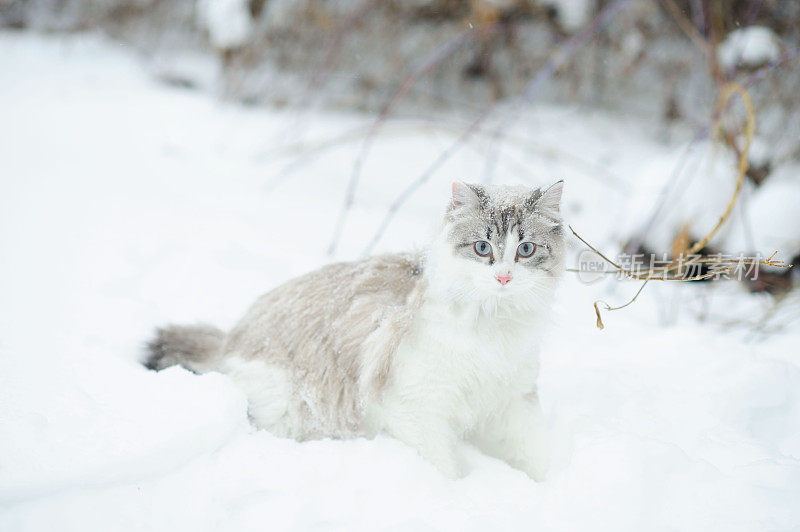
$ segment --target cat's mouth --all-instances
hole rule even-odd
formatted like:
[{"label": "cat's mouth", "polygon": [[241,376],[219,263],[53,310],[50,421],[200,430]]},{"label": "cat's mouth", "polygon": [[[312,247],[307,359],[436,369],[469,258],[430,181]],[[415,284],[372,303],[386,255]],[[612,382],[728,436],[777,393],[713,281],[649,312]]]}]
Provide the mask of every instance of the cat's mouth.
[{"label": "cat's mouth", "polygon": [[494,293],[501,296],[508,295],[515,293],[517,288],[515,284],[513,283],[500,284],[496,283],[493,290]]}]

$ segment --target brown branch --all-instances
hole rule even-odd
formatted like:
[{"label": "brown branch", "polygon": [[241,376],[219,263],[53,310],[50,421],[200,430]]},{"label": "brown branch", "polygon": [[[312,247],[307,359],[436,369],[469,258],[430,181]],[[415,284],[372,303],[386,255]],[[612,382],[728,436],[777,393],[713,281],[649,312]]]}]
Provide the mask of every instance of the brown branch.
[{"label": "brown branch", "polygon": [[679,7],[675,4],[674,0],[661,0],[662,3],[667,9],[675,20],[679,27],[696,46],[703,52],[707,54],[711,51],[708,43],[692,23],[681,11]]},{"label": "brown branch", "polygon": [[[531,101],[536,93],[544,83],[551,79],[554,74],[570,60],[574,53],[594,35],[600,27],[609,21],[613,15],[631,0],[615,0],[608,4],[577,34],[568,40],[563,46],[553,53],[545,64],[527,84],[524,90],[513,103],[513,107],[517,112],[506,122],[509,127],[514,118],[518,117],[518,112],[522,104]],[[496,104],[485,109],[449,147],[414,181],[402,191],[389,207],[379,227],[365,249],[363,255],[369,254],[374,248],[382,236],[389,224],[406,200],[423,184],[471,137],[480,129],[482,123],[496,112]],[[336,238],[338,238],[342,223],[340,218],[336,231]],[[343,212],[350,208],[346,206]]]},{"label": "brown branch", "polygon": [[[608,311],[617,310],[627,307],[637,299],[648,282],[652,280],[689,282],[721,277],[732,272],[741,265],[761,265],[781,268],[792,267],[774,259],[777,251],[764,260],[754,260],[740,261],[697,256],[684,262],[683,255],[672,259],[666,266],[638,271],[624,268],[610,259],[580,236],[572,227],[568,226],[574,236],[613,267],[618,272],[630,279],[645,281],[631,300],[621,306],[613,307],[600,300],[594,302],[594,307],[597,318],[597,327],[602,330],[604,326],[601,317],[599,304],[603,304]],[[741,190],[743,181],[748,168],[748,152],[755,130],[755,115],[749,94],[745,88],[733,82],[723,86],[716,110],[715,127],[719,127],[719,118],[733,94],[738,94],[744,103],[747,116],[745,131],[745,144],[739,155],[737,180],[733,194],[715,226],[689,249],[686,254],[692,256],[705,247],[728,219]],[[727,267],[689,277],[679,277],[670,275],[683,267],[703,263],[732,264]]]},{"label": "brown branch", "polygon": [[633,297],[633,298],[626,303],[620,306],[612,307],[605,302],[600,300],[594,302],[594,307],[597,319],[596,323],[598,328],[602,330],[604,327],[599,309],[598,304],[602,304],[605,305],[607,311],[619,310],[628,306],[634,302],[638,297],[646,286],[650,279],[645,280],[639,289]]},{"label": "brown branch", "polygon": [[327,254],[332,255],[336,252],[349,212],[354,204],[355,194],[360,182],[363,167],[379,129],[388,118],[392,109],[411,89],[421,78],[445,59],[457,51],[465,44],[477,36],[483,35],[497,30],[500,26],[493,24],[484,26],[472,27],[461,32],[438,48],[409,75],[392,95],[381,110],[366,136],[356,158],[350,178],[346,187],[345,198],[334,226],[334,230]]},{"label": "brown branch", "polygon": [[[738,94],[744,103],[747,115],[747,121],[745,133],[745,144],[740,154],[738,168],[738,175],[735,190],[724,212],[713,229],[691,247],[687,254],[692,255],[705,247],[729,217],[738,196],[741,190],[745,175],[749,167],[748,154],[755,131],[755,115],[751,99],[747,90],[737,83],[731,82],[723,87],[717,110],[721,112],[727,105],[730,98],[734,93]],[[719,125],[719,119],[716,124]]]}]

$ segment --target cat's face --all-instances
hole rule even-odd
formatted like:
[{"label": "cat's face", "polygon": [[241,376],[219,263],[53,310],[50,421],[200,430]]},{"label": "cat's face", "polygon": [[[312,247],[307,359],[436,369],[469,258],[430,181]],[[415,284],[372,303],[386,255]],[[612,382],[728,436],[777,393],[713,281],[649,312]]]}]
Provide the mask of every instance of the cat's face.
[{"label": "cat's face", "polygon": [[563,182],[559,181],[546,189],[532,189],[525,187],[467,185],[459,182],[453,183],[451,202],[446,215],[445,236],[447,244],[451,246],[453,274],[466,279],[479,296],[501,296],[533,294],[544,285],[548,285],[563,272],[565,251],[562,222],[559,210]]}]

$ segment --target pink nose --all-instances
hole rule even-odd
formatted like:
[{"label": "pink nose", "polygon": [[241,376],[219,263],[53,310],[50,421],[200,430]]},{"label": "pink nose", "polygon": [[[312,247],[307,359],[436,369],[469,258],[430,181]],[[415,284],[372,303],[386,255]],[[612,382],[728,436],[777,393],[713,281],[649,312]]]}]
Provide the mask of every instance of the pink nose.
[{"label": "pink nose", "polygon": [[509,275],[497,275],[495,276],[497,280],[501,285],[505,285],[511,281],[512,277]]}]

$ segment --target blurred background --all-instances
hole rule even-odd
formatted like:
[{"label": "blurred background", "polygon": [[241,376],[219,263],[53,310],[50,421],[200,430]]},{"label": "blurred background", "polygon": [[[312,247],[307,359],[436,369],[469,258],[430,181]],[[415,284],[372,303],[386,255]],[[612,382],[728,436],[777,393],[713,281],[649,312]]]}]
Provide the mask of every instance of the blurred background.
[{"label": "blurred background", "polygon": [[[800,155],[800,71],[795,60],[800,36],[800,4],[773,0],[432,0],[383,1],[359,0],[0,0],[0,28],[58,35],[97,33],[132,51],[153,80],[188,91],[203,91],[222,101],[292,112],[286,126],[271,138],[262,137],[265,159],[294,150],[296,162],[340,146],[360,145],[351,157],[352,172],[339,193],[345,196],[328,251],[335,252],[367,164],[367,180],[381,179],[368,171],[374,144],[411,130],[455,134],[454,146],[443,148],[427,168],[407,175],[408,182],[430,180],[464,145],[481,150],[483,161],[470,163],[466,181],[549,180],[505,149],[509,144],[526,158],[541,156],[583,167],[581,172],[635,197],[644,187],[662,187],[649,199],[637,197],[625,210],[639,211],[613,232],[615,252],[674,253],[678,240],[698,240],[722,212],[736,178],[735,162],[744,149],[745,106],[730,101],[722,113],[717,109],[723,89],[735,82],[750,94],[758,126],[747,151],[747,181],[728,233],[703,249],[704,253],[779,253],[789,263],[800,253],[798,159]],[[635,175],[613,168],[613,162],[592,157],[562,138],[548,144],[537,140],[563,124],[559,121],[534,125],[519,118],[527,111],[546,105],[579,110],[571,118],[575,125],[595,112],[648,126],[651,138],[666,147],[686,146],[685,153],[660,163],[660,169],[638,167]],[[342,127],[313,146],[306,137],[316,112],[341,112],[369,120]],[[784,294],[794,283],[791,270],[770,270],[750,289]],[[294,171],[289,168],[265,180],[275,185]],[[613,146],[618,160],[632,147],[621,143]]]},{"label": "blurred background", "polygon": [[782,68],[780,73],[757,72],[763,66],[790,67],[800,29],[800,5],[772,0],[663,0],[641,1],[577,0],[409,1],[310,0],[4,0],[0,6],[0,26],[50,32],[98,31],[133,47],[151,62],[155,76],[178,86],[203,88],[245,103],[306,107],[311,105],[373,111],[383,110],[394,96],[394,113],[446,112],[476,113],[504,99],[535,96],[536,101],[586,104],[662,122],[685,121],[698,124],[709,114],[720,84],[730,80],[744,81],[757,74],[764,82],[749,81],[762,121],[763,140],[773,146],[777,161],[792,157],[798,149],[796,132],[787,140],[787,125],[796,124],[797,68]]}]

